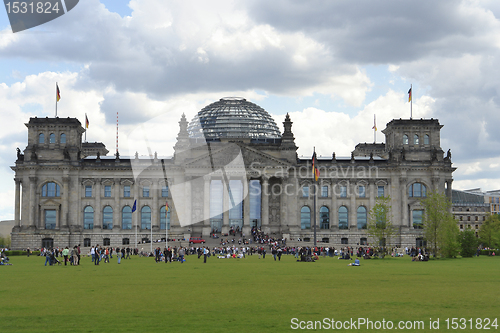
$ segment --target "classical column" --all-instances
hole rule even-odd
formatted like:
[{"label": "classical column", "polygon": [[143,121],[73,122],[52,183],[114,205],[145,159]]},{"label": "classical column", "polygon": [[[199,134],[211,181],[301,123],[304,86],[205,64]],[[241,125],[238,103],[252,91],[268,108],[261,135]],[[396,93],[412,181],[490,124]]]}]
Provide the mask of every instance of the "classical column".
[{"label": "classical column", "polygon": [[229,231],[229,182],[230,180],[228,176],[227,179],[227,183],[226,183],[224,178],[222,179],[223,193],[223,225],[222,227],[224,231],[222,232],[227,232],[228,229]]},{"label": "classical column", "polygon": [[139,187],[140,187],[138,179],[137,178],[133,185],[133,194],[134,202],[136,202],[136,211],[132,213],[133,219],[133,229],[136,229],[138,233],[140,230],[140,212],[141,210],[139,192]]},{"label": "classical column", "polygon": [[367,215],[375,205],[376,198],[378,194],[377,191],[374,181],[370,181],[369,186],[369,207],[367,207]]},{"label": "classical column", "polygon": [[158,199],[159,201],[159,191],[161,191],[161,186],[158,180],[153,180],[152,184],[151,185],[151,190],[153,194],[152,212],[151,217],[151,227],[153,231],[158,232],[160,229],[159,208]]},{"label": "classical column", "polygon": [[262,213],[261,219],[262,217],[262,226],[265,232],[268,232],[269,226],[269,182],[267,178],[263,177],[262,182],[262,205],[261,209]]},{"label": "classical column", "polygon": [[102,229],[102,223],[103,225],[102,217],[101,196],[101,179],[97,178],[99,179],[95,179],[95,192],[94,197],[95,197],[94,218],[94,230],[97,229]]},{"label": "classical column", "polygon": [[30,184],[29,186],[30,190],[29,195],[29,227],[38,227],[35,221],[36,217],[37,198],[36,197],[36,185],[37,177],[29,177]]},{"label": "classical column", "polygon": [[330,225],[330,229],[333,229],[338,230],[339,225],[338,224],[338,212],[337,195],[338,191],[337,184],[333,182],[332,181],[331,188],[331,204]]},{"label": "classical column", "polygon": [[20,205],[21,199],[20,197],[21,193],[20,191],[21,179],[17,178],[15,178],[15,204],[15,226],[16,228],[20,228]]},{"label": "classical column", "polygon": [[286,227],[287,233],[291,233],[295,228],[296,230],[297,225],[300,227],[300,220],[297,224],[298,219],[297,218],[298,211],[301,209],[298,206],[298,195],[297,191],[298,187],[297,178],[291,176],[288,181],[284,188],[284,193],[286,197],[288,202],[287,207],[288,212],[287,215],[288,218],[285,223],[284,227]]},{"label": "classical column", "polygon": [[121,218],[120,199],[120,181],[119,177],[114,179],[113,189],[114,193],[113,222],[113,229],[121,230],[119,229],[121,229],[120,216]]},{"label": "classical column", "polygon": [[244,194],[243,203],[243,231],[246,237],[250,234],[251,230],[250,223],[250,200],[249,183],[249,179],[245,177],[242,178],[243,190],[243,196]]},{"label": "classical column", "polygon": [[184,222],[191,230],[192,218],[192,177],[185,177],[184,187],[185,203],[185,217],[186,221]]},{"label": "classical column", "polygon": [[404,227],[411,227],[410,224],[408,213],[408,194],[406,186],[407,179],[405,178],[400,178],[401,199],[401,217],[402,215],[401,222],[401,226]]},{"label": "classical column", "polygon": [[203,202],[204,202],[203,206],[203,210],[204,226],[210,228],[210,191],[211,177],[207,175],[205,175],[204,177],[203,175],[204,183],[204,191]]},{"label": "classical column", "polygon": [[68,228],[69,224],[69,204],[70,196],[69,187],[70,177],[66,176],[64,177],[63,178],[63,191],[62,200],[61,211],[62,209],[61,215],[61,219],[59,227],[62,228]]},{"label": "classical column", "polygon": [[356,189],[356,185],[351,182],[348,184],[348,188],[350,199],[350,205],[348,213],[349,215],[350,228],[348,229],[357,230],[357,217],[356,196],[357,192]]}]

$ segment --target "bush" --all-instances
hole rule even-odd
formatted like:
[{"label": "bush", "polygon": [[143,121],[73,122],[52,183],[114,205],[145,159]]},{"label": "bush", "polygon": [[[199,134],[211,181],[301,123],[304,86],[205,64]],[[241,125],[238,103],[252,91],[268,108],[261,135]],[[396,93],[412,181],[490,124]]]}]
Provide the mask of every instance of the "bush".
[{"label": "bush", "polygon": [[458,234],[457,238],[460,245],[461,250],[460,253],[462,257],[471,257],[476,253],[478,242],[475,236],[475,235],[474,231],[470,230],[464,230]]}]

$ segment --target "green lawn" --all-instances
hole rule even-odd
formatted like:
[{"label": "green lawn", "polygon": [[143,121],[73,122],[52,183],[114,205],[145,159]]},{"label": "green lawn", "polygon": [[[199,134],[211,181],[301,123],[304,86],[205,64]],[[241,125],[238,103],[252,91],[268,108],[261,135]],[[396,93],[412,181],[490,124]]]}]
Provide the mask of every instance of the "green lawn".
[{"label": "green lawn", "polygon": [[[324,317],[339,320],[357,320],[362,317],[374,321],[424,321],[424,330],[408,330],[415,332],[429,331],[429,319],[440,319],[440,331],[446,331],[446,318],[500,318],[500,258],[485,257],[423,262],[411,262],[409,257],[378,260],[361,260],[361,267],[347,267],[348,262],[334,258],[322,258],[314,263],[298,263],[293,256],[283,256],[281,262],[275,262],[270,255],[264,260],[255,256],[244,259],[222,259],[210,258],[206,264],[195,256],[188,256],[186,263],[156,264],[153,259],[134,257],[118,265],[115,256],[109,264],[94,266],[89,258],[82,258],[82,266],[44,266],[44,257],[10,257],[13,266],[0,266],[0,332],[255,332],[271,332],[292,331],[292,318],[302,321],[323,321]],[[362,327],[361,331],[373,331]]]}]

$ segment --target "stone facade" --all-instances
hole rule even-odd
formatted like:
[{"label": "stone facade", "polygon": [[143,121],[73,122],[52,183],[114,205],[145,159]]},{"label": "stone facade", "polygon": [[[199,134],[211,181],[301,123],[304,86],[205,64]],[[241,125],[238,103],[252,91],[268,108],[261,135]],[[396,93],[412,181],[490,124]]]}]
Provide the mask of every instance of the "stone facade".
[{"label": "stone facade", "polygon": [[[284,132],[280,139],[248,139],[214,140],[209,142],[189,137],[185,116],[181,118],[174,157],[169,159],[147,158],[97,155],[84,157],[82,135],[85,130],[76,118],[31,118],[28,124],[28,145],[18,156],[15,166],[15,225],[12,231],[12,249],[28,248],[100,244],[115,246],[132,245],[143,240],[166,238],[208,237],[213,231],[224,234],[237,227],[249,238],[252,226],[259,227],[271,236],[312,241],[315,222],[317,227],[317,239],[336,247],[372,243],[364,228],[370,210],[375,204],[377,196],[391,196],[393,223],[398,227],[398,234],[390,240],[390,245],[413,246],[421,239],[421,231],[418,227],[422,210],[420,199],[429,191],[445,192],[451,199],[452,172],[451,153],[444,154],[440,146],[440,123],[436,119],[393,120],[383,129],[387,144],[359,144],[349,158],[321,158],[316,162],[321,175],[316,185],[312,176],[311,159],[298,159],[289,115],[284,120]],[[312,197],[317,187],[316,214]],[[101,152],[105,151],[104,145],[98,145]]]}]

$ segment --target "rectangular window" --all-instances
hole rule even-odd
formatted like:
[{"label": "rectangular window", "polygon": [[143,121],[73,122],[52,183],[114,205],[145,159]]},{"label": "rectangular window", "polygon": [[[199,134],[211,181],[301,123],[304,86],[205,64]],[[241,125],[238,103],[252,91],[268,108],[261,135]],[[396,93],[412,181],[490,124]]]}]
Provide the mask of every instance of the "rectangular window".
[{"label": "rectangular window", "polygon": [[162,186],[162,191],[161,194],[162,192],[161,196],[164,198],[167,198],[169,193],[168,186]]},{"label": "rectangular window", "polygon": [[92,197],[92,186],[90,185],[86,185],[85,188],[85,197]]},{"label": "rectangular window", "polygon": [[131,193],[131,190],[130,185],[125,185],[124,188],[124,192],[123,196],[126,198],[129,198]]},{"label": "rectangular window", "polygon": [[56,219],[57,213],[56,215],[56,210],[45,210],[45,229],[55,229],[56,227]]},{"label": "rectangular window", "polygon": [[104,197],[111,197],[111,185],[105,185],[104,190]]},{"label": "rectangular window", "polygon": [[342,198],[346,198],[347,196],[347,187],[345,186],[340,186],[340,197]]},{"label": "rectangular window", "polygon": [[328,186],[322,186],[321,189],[321,197],[328,197]]},{"label": "rectangular window", "polygon": [[143,197],[149,197],[149,186],[144,186],[143,189]]},{"label": "rectangular window", "polygon": [[366,190],[365,186],[358,186],[359,197],[362,198],[366,197]]},{"label": "rectangular window", "polygon": [[413,210],[412,212],[413,224],[413,228],[416,229],[422,229],[423,227],[423,210]]},{"label": "rectangular window", "polygon": [[384,197],[385,195],[385,193],[384,186],[378,186],[377,191],[377,196],[380,197]]},{"label": "rectangular window", "polygon": [[303,186],[302,191],[302,197],[309,197],[309,186]]}]

